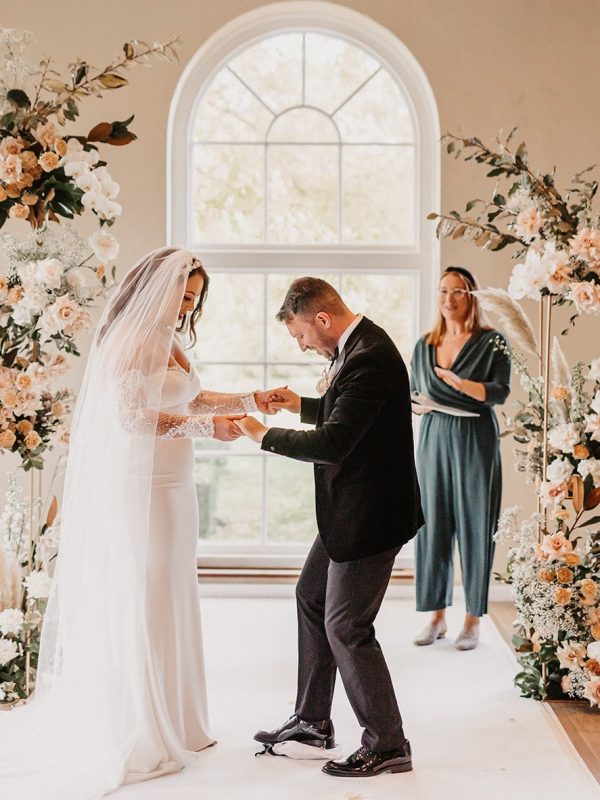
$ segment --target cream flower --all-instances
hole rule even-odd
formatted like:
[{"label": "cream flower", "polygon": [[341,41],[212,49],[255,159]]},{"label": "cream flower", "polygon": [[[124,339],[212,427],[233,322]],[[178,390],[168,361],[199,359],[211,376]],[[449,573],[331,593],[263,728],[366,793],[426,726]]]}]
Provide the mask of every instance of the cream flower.
[{"label": "cream flower", "polygon": [[88,238],[88,242],[98,260],[103,263],[107,263],[115,260],[119,253],[119,244],[115,237],[103,228],[100,228]]},{"label": "cream flower", "polygon": [[555,482],[549,482],[548,481],[540,483],[539,493],[540,501],[544,507],[552,504],[557,505],[561,505],[568,495],[568,487],[567,483],[563,481]]},{"label": "cream flower", "polygon": [[595,488],[600,486],[600,460],[593,458],[589,458],[578,462],[577,471],[584,479],[591,474]]},{"label": "cream flower", "polygon": [[25,444],[28,450],[34,450],[42,443],[42,439],[36,431],[31,431],[26,435],[25,440]]},{"label": "cream flower", "polygon": [[47,150],[52,148],[56,139],[56,133],[54,123],[50,121],[39,125],[34,132],[35,139]]},{"label": "cream flower", "polygon": [[15,382],[16,386],[19,390],[27,390],[31,388],[33,384],[33,381],[30,375],[25,372],[20,372],[17,377]]},{"label": "cream flower", "polygon": [[21,178],[23,170],[21,159],[17,154],[10,154],[0,160],[0,180],[6,184],[12,184],[17,182]]},{"label": "cream flower", "polygon": [[17,643],[11,639],[0,638],[0,666],[4,666],[16,658],[19,654],[19,649]]},{"label": "cream flower", "polygon": [[547,468],[547,475],[548,481],[554,482],[561,481],[566,481],[572,474],[574,469],[572,464],[566,459],[559,458],[552,461]]},{"label": "cream flower", "polygon": [[25,219],[29,216],[30,210],[28,206],[24,204],[18,203],[11,206],[9,210],[9,218],[14,219]]},{"label": "cream flower", "polygon": [[[597,414],[586,417],[586,421],[587,425],[585,431],[587,433],[591,433],[591,439],[596,441],[600,441],[600,414]],[[586,451],[589,456],[589,451],[586,450]]]},{"label": "cream flower", "polygon": [[38,570],[30,573],[23,581],[29,599],[45,599],[49,597],[52,581],[46,570]]},{"label": "cream flower", "polygon": [[571,251],[576,257],[592,266],[600,264],[600,231],[596,228],[584,227],[571,241]]},{"label": "cream flower", "polygon": [[18,393],[17,405],[15,409],[15,412],[23,416],[30,416],[34,414],[43,407],[43,403],[39,394],[33,391],[22,391]]},{"label": "cream flower", "polygon": [[591,643],[587,646],[587,657],[596,660],[600,661],[600,641],[596,641]]},{"label": "cream flower", "polygon": [[596,313],[600,312],[600,287],[589,281],[570,283],[570,290],[567,296],[575,305],[579,313]]},{"label": "cream flower", "polygon": [[62,262],[55,258],[48,258],[38,262],[37,263],[35,275],[35,279],[50,289],[59,289],[61,281],[64,271],[64,266]]},{"label": "cream flower", "polygon": [[548,435],[548,440],[551,447],[564,453],[572,453],[573,449],[580,441],[580,434],[576,426],[572,423],[562,423],[551,429]]},{"label": "cream flower", "polygon": [[24,620],[24,616],[22,610],[15,608],[10,608],[0,612],[0,632],[4,635],[11,635],[18,636],[22,628]]},{"label": "cream flower", "polygon": [[39,163],[42,168],[45,172],[50,172],[54,170],[58,167],[59,161],[59,157],[54,151],[50,151],[42,154],[39,159]]},{"label": "cream flower", "polygon": [[22,138],[16,138],[11,136],[7,136],[2,141],[0,145],[0,157],[5,158],[9,155],[18,155],[23,150],[24,144]]},{"label": "cream flower", "polygon": [[600,706],[600,678],[595,678],[586,683],[584,689],[584,696],[589,700],[591,705]]},{"label": "cream flower", "polygon": [[563,643],[558,648],[556,652],[561,668],[566,669],[570,669],[580,664],[586,658],[586,647],[584,644],[576,643]]},{"label": "cream flower", "polygon": [[516,234],[527,243],[531,242],[538,234],[542,225],[542,216],[536,206],[530,206],[519,213],[516,219],[515,228]]},{"label": "cream flower", "polygon": [[546,555],[549,561],[560,560],[567,554],[573,550],[572,542],[567,539],[561,532],[553,534],[548,534],[544,536],[540,548],[542,553]]}]

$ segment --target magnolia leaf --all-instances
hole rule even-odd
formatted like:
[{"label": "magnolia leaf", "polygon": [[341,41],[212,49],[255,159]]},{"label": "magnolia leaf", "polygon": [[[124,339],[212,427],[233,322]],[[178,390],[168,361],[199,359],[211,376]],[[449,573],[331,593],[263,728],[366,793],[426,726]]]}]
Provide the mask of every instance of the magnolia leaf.
[{"label": "magnolia leaf", "polygon": [[583,523],[578,527],[587,527],[591,525],[596,525],[600,524],[600,516],[596,516]]},{"label": "magnolia leaf", "polygon": [[110,89],[114,89],[122,87],[128,84],[128,80],[114,73],[106,73],[99,75],[97,80],[101,83],[104,88]]},{"label": "magnolia leaf", "polygon": [[104,142],[112,135],[113,127],[109,122],[101,122],[92,128],[86,137],[88,142]]},{"label": "magnolia leaf", "polygon": [[584,509],[589,510],[593,509],[600,504],[600,487],[598,487],[593,489],[586,495],[584,503]]},{"label": "magnolia leaf", "polygon": [[573,475],[569,481],[569,486],[571,493],[571,497],[575,511],[578,513],[582,512],[584,499],[584,487],[582,478],[578,475]]},{"label": "magnolia leaf", "polygon": [[133,133],[128,131],[123,134],[118,134],[110,137],[105,140],[105,143],[115,146],[119,146],[126,145],[136,140],[137,136]]},{"label": "magnolia leaf", "polygon": [[23,90],[17,89],[12,89],[7,92],[6,97],[7,101],[12,105],[21,108],[28,108],[31,106],[31,102],[27,94]]},{"label": "magnolia leaf", "polygon": [[46,521],[46,526],[51,526],[56,518],[58,509],[57,498],[53,495],[49,508]]}]

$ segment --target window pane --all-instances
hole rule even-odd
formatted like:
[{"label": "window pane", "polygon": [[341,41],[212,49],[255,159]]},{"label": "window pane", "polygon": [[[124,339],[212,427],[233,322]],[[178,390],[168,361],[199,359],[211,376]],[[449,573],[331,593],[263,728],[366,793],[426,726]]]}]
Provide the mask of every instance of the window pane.
[{"label": "window pane", "polygon": [[334,146],[307,145],[303,146],[269,145],[268,180],[268,238],[270,243],[332,243],[338,241],[338,148]]},{"label": "window pane", "polygon": [[[269,361],[279,361],[315,363],[321,366],[324,362],[323,357],[310,351],[302,353],[295,339],[291,337],[284,323],[280,323],[275,320],[275,316],[282,304],[291,282],[302,275],[274,273],[267,276],[267,327],[266,331],[267,343],[267,357]],[[338,289],[339,276],[318,274],[313,276],[322,278]]]},{"label": "window pane", "polygon": [[412,244],[415,239],[415,152],[413,147],[407,146],[347,146],[343,147],[342,162],[343,209],[344,220],[343,237],[345,242],[395,242],[401,244]]},{"label": "window pane", "polygon": [[264,358],[263,334],[264,306],[264,276],[256,273],[235,274],[213,273],[210,277],[209,291],[203,314],[197,326],[197,343],[193,351],[195,361],[200,367],[207,362],[262,362]]},{"label": "window pane", "polygon": [[308,544],[312,542],[317,532],[314,502],[314,485],[312,465],[281,457],[274,456],[266,458],[268,499],[267,503],[268,541],[272,542]]},{"label": "window pane", "polygon": [[261,99],[273,112],[280,113],[290,107],[302,103],[302,34],[295,33],[272,36],[250,47],[229,62],[231,68]]},{"label": "window pane", "polygon": [[415,281],[414,276],[386,274],[368,274],[364,275],[345,275],[342,280],[342,295],[350,308],[354,311],[363,313],[377,324],[384,328],[394,341],[406,361],[410,360],[415,337],[415,316],[417,304]]},{"label": "window pane", "polygon": [[362,49],[340,38],[319,34],[306,34],[306,103],[322,108],[330,114],[372,74],[380,67],[379,63]]},{"label": "window pane", "polygon": [[225,68],[219,72],[202,98],[197,110],[194,128],[194,139],[206,141],[263,141],[273,116],[265,107],[240,81],[229,69]]},{"label": "window pane", "polygon": [[240,542],[256,544],[261,541],[262,511],[262,478],[264,458],[260,456],[220,457],[204,457],[197,454],[195,470],[195,475],[199,507],[199,538],[208,542]]},{"label": "window pane", "polygon": [[364,142],[409,143],[414,141],[413,125],[410,110],[404,95],[396,83],[386,71],[382,70],[371,80],[346,104],[333,117],[340,129],[343,140],[349,142]]},{"label": "window pane", "polygon": [[313,142],[322,143],[329,142],[338,143],[340,137],[330,117],[314,109],[304,108],[297,108],[289,111],[277,118],[269,132],[269,142]]},{"label": "window pane", "polygon": [[248,145],[231,146],[221,145],[195,145],[193,156],[193,241],[197,243],[208,242],[232,243],[237,242],[257,243],[264,239],[264,209],[263,205],[264,181],[264,146]]}]

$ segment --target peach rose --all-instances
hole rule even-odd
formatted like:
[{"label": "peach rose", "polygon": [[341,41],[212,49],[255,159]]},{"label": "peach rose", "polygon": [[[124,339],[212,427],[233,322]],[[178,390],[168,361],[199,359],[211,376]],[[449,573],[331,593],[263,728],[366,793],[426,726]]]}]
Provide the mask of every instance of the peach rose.
[{"label": "peach rose", "polygon": [[557,579],[560,583],[569,583],[574,579],[574,574],[570,568],[566,567],[561,567],[557,569],[556,575]]},{"label": "peach rose", "polygon": [[55,127],[53,122],[46,122],[46,123],[38,125],[34,135],[38,142],[43,145],[45,149],[50,149],[53,145],[56,138],[56,134]]},{"label": "peach rose", "polygon": [[22,203],[29,206],[32,206],[36,204],[38,200],[38,196],[36,194],[29,192],[24,192],[21,198]]},{"label": "peach rose", "polygon": [[58,138],[54,140],[53,147],[57,154],[62,157],[66,154],[67,150],[67,144],[62,138]]},{"label": "peach rose", "polygon": [[24,295],[24,289],[20,286],[14,286],[8,293],[7,300],[8,304],[13,305],[17,303],[22,299]]},{"label": "peach rose", "polygon": [[588,600],[595,600],[598,595],[598,586],[594,580],[588,579],[583,579],[580,583],[579,587],[580,591],[584,598]]},{"label": "peach rose", "polygon": [[51,408],[51,412],[55,417],[59,417],[63,416],[65,410],[63,404],[59,401],[57,401],[52,404]]},{"label": "peach rose", "polygon": [[11,206],[9,210],[9,217],[12,219],[25,219],[29,216],[30,210],[28,206],[23,204],[18,203]]},{"label": "peach rose", "polygon": [[542,552],[546,554],[550,560],[556,560],[563,559],[566,554],[572,551],[573,547],[572,542],[571,542],[565,538],[564,534],[557,532],[559,533],[544,535],[541,547]]},{"label": "peach rose", "polygon": [[588,671],[597,676],[600,676],[600,662],[594,659],[589,659],[585,662],[585,666]]},{"label": "peach rose", "polygon": [[7,198],[8,194],[4,187],[0,185],[0,202],[4,202]]},{"label": "peach rose", "polygon": [[574,447],[573,452],[573,456],[577,459],[587,459],[590,454],[588,449],[584,444],[579,444]]},{"label": "peach rose", "polygon": [[56,153],[49,151],[51,152],[46,152],[41,155],[39,161],[40,165],[45,172],[50,172],[56,169],[58,165],[59,159],[58,155]]},{"label": "peach rose", "polygon": [[42,441],[40,436],[36,431],[32,430],[26,435],[25,439],[25,443],[26,447],[30,450],[34,450],[40,445]]},{"label": "peach rose", "polygon": [[560,385],[553,388],[553,395],[556,400],[560,401],[564,401],[568,399],[570,394],[568,388]]},{"label": "peach rose", "polygon": [[4,430],[0,435],[0,448],[5,449],[10,449],[14,444],[16,440],[15,434],[10,430]]},{"label": "peach rose", "polygon": [[24,144],[22,139],[9,136],[2,140],[0,147],[0,157],[5,158],[9,155],[18,155],[23,150]]},{"label": "peach rose", "polygon": [[538,578],[543,582],[552,583],[554,579],[554,571],[551,569],[544,568],[546,569],[541,569],[538,573]]},{"label": "peach rose", "polygon": [[17,406],[19,402],[18,393],[12,389],[5,392],[2,396],[2,401],[5,406],[9,408],[13,408]]},{"label": "peach rose", "polygon": [[600,261],[600,231],[595,228],[584,227],[571,241],[571,252],[580,259],[588,263],[593,264]]},{"label": "peach rose", "polygon": [[572,590],[562,587],[558,587],[555,592],[555,601],[561,605],[565,605],[571,600],[572,594]]},{"label": "peach rose", "polygon": [[24,435],[28,434],[29,432],[33,430],[33,424],[28,420],[21,420],[16,426],[18,432]]},{"label": "peach rose", "polygon": [[20,154],[20,158],[22,169],[26,172],[30,172],[38,167],[38,160],[35,154],[31,150],[27,150]]},{"label": "peach rose", "polygon": [[568,297],[575,305],[579,313],[592,313],[597,311],[600,304],[600,288],[591,282],[583,281],[584,282],[571,283]]},{"label": "peach rose", "polygon": [[572,552],[566,554],[563,559],[567,564],[571,566],[575,566],[579,565],[581,560],[579,554]]},{"label": "peach rose", "polygon": [[27,390],[31,388],[33,382],[31,376],[25,373],[20,372],[18,375],[15,382],[18,389],[21,390]]}]

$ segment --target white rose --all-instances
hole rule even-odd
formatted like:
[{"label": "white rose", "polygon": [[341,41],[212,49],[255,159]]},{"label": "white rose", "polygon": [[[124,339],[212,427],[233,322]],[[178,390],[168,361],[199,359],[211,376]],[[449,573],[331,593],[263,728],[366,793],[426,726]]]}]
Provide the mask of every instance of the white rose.
[{"label": "white rose", "polygon": [[600,487],[600,460],[593,458],[588,458],[590,459],[581,460],[578,465],[577,470],[584,479],[588,474],[592,476],[593,482],[595,487]]},{"label": "white rose", "polygon": [[568,460],[562,459],[556,459],[550,463],[547,468],[547,479],[551,482],[562,482],[568,480],[572,473],[574,468]]},{"label": "white rose", "polygon": [[115,237],[103,228],[100,228],[88,238],[88,242],[98,260],[102,263],[109,263],[117,258],[119,251],[119,244]]},{"label": "white rose", "polygon": [[13,635],[17,636],[21,631],[24,619],[23,612],[19,609],[13,608],[11,609],[6,609],[0,613],[0,633],[7,635]]},{"label": "white rose", "polygon": [[32,322],[32,315],[31,310],[27,304],[19,301],[14,307],[11,315],[15,324],[21,326],[29,326]]},{"label": "white rose", "polygon": [[23,582],[26,588],[27,594],[29,599],[45,599],[49,597],[52,580],[45,570],[40,570],[36,571],[33,571],[29,576],[25,578]]},{"label": "white rose", "polygon": [[552,448],[567,453],[571,453],[574,447],[580,440],[580,435],[576,427],[573,423],[563,423],[550,430],[548,436],[548,440]]},{"label": "white rose", "polygon": [[17,643],[13,640],[0,638],[0,666],[5,665],[16,658],[19,654],[19,649]]},{"label": "white rose", "polygon": [[64,272],[64,265],[57,258],[49,258],[41,261],[37,262],[36,277],[37,281],[52,289],[57,289],[60,287],[62,276]]}]

